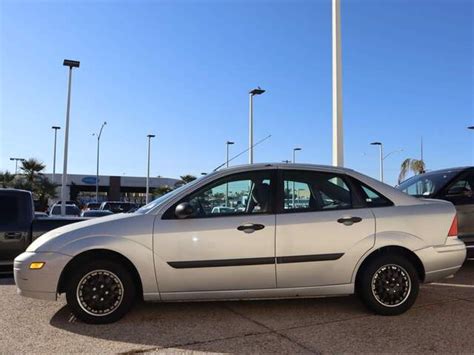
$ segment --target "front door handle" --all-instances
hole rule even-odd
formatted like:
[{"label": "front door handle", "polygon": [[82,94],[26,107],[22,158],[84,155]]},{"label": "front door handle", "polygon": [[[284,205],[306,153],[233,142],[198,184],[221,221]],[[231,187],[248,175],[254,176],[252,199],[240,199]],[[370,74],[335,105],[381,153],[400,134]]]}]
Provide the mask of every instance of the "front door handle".
[{"label": "front door handle", "polygon": [[362,218],[358,217],[342,217],[337,220],[338,223],[341,223],[347,226],[349,226],[355,223],[358,223],[362,221]]},{"label": "front door handle", "polygon": [[22,233],[20,232],[6,232],[5,235],[5,239],[21,239],[22,235]]},{"label": "front door handle", "polygon": [[250,223],[248,224],[244,224],[237,227],[237,230],[242,231],[245,233],[252,233],[255,231],[263,229],[265,226],[261,224],[254,224]]}]

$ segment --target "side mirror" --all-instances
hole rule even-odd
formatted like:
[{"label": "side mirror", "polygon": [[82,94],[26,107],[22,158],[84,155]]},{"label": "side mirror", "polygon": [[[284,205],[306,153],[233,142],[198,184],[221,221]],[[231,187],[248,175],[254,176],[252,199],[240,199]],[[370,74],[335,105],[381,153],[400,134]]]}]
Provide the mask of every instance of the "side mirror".
[{"label": "side mirror", "polygon": [[188,202],[184,202],[179,204],[178,204],[175,209],[175,213],[176,217],[180,219],[184,219],[190,216],[194,213],[194,209]]}]

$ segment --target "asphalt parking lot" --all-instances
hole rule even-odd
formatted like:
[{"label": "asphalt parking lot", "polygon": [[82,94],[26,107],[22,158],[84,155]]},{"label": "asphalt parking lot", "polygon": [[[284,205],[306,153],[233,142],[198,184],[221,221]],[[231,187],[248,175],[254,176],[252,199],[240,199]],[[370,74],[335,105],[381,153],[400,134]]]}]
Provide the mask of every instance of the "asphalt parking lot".
[{"label": "asphalt parking lot", "polygon": [[387,352],[474,352],[474,261],[467,261],[455,277],[441,282],[422,286],[417,303],[408,313],[395,317],[384,317],[371,314],[353,297],[263,301],[138,304],[131,313],[118,323],[99,326],[87,325],[75,320],[65,305],[64,297],[57,303],[24,298],[17,295],[12,277],[1,277],[0,282],[0,348],[2,353],[61,353],[78,352],[101,353],[154,352],[185,352],[282,353]]}]

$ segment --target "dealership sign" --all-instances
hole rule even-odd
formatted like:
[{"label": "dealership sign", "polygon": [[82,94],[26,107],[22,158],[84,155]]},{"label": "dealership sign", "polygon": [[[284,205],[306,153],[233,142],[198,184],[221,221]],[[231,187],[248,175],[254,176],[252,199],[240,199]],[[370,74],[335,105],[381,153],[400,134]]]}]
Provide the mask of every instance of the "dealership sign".
[{"label": "dealership sign", "polygon": [[[86,184],[96,184],[97,178],[93,176],[89,176],[82,178],[82,180],[81,181]],[[100,181],[100,180],[101,179],[97,180]]]}]

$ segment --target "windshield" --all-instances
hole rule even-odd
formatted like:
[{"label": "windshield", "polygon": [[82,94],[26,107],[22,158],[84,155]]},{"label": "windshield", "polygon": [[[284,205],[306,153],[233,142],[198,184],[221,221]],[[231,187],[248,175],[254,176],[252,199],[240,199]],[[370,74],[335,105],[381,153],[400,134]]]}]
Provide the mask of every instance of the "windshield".
[{"label": "windshield", "polygon": [[448,171],[444,172],[423,174],[417,175],[407,180],[400,184],[397,188],[406,193],[412,196],[419,197],[431,197],[439,191],[455,176],[460,172],[458,171]]},{"label": "windshield", "polygon": [[146,205],[142,207],[135,211],[135,213],[138,213],[145,214],[167,201],[171,198],[178,194],[182,191],[194,185],[203,178],[201,177],[181,186],[157,198]]}]

